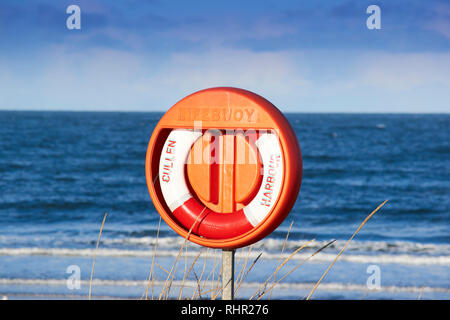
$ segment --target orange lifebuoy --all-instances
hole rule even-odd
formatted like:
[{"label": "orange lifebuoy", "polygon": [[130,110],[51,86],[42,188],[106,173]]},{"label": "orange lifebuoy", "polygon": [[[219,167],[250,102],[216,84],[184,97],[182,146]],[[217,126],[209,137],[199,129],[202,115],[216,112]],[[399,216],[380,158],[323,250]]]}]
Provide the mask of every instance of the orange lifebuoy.
[{"label": "orange lifebuoy", "polygon": [[[185,98],[172,107],[162,118],[154,130],[148,146],[146,162],[146,175],[149,191],[155,206],[163,219],[179,234],[198,244],[210,247],[227,249],[245,246],[257,241],[272,232],[285,218],[295,202],[300,188],[302,171],[301,154],[299,145],[292,128],[280,111],[264,98],[245,90],[234,88],[212,88],[197,92]],[[216,139],[222,143],[216,153],[220,155],[218,163],[211,162],[205,163],[203,146],[210,148],[210,141],[204,140],[210,133],[216,131]],[[244,158],[242,168],[236,164],[237,155],[245,149],[251,153],[250,158]],[[196,159],[195,150],[198,146],[201,153],[199,163],[191,162]],[[241,132],[242,141],[249,141],[236,146],[237,132]]]}]

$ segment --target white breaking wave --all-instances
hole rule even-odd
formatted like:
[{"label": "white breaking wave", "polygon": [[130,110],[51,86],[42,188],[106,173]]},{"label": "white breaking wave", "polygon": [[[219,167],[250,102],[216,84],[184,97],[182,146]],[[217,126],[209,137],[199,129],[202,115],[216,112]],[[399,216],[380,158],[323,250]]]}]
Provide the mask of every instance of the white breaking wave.
[{"label": "white breaking wave", "polygon": [[[450,244],[419,243],[404,241],[394,241],[390,242],[384,241],[365,241],[353,240],[346,249],[347,253],[349,251],[384,253],[423,253],[437,255],[450,255]],[[101,242],[107,245],[129,245],[151,247],[158,243],[158,247],[167,248],[179,248],[185,240],[180,237],[166,237],[157,239],[156,237],[135,237],[137,238],[103,239]],[[284,239],[280,239],[266,238],[252,245],[254,249],[263,249],[271,251],[280,251],[285,244],[286,250],[294,250],[302,245],[310,239],[296,240],[291,240],[287,241],[286,246]],[[339,250],[344,246],[347,240],[337,240],[327,248]],[[314,241],[308,248],[317,250],[330,241]]]},{"label": "white breaking wave", "polygon": [[[424,254],[434,256],[450,256],[450,244],[422,243],[406,241],[371,241],[353,240],[346,249],[346,252],[366,254]],[[136,237],[114,238],[102,237],[100,246],[113,247],[122,250],[126,249],[151,250],[157,244],[158,248],[178,251],[185,241],[182,237],[177,236],[159,237],[146,236],[144,237]],[[284,246],[286,252],[295,250],[311,239],[289,240],[285,243],[285,239],[277,239],[269,237],[259,241],[253,245],[253,249],[258,249],[270,252],[276,251],[280,253]],[[53,247],[54,237],[50,236],[34,238],[32,242],[28,238],[5,236],[0,235],[0,247],[8,248],[11,247],[38,247],[40,243],[45,243],[44,247]],[[70,247],[74,244],[80,247],[93,248],[97,240],[97,235],[95,238],[85,237],[86,238],[58,237],[58,247]],[[305,250],[315,251],[319,249],[330,241],[321,240],[312,242]],[[327,248],[327,252],[333,250],[338,252],[345,244],[347,240],[337,240]],[[189,246],[195,248],[200,248],[196,244],[189,242]]]},{"label": "white breaking wave", "polygon": [[[0,285],[43,286],[67,286],[67,279],[46,279],[0,278]],[[382,286],[378,289],[373,289],[369,291],[384,292],[435,292],[450,293],[450,288],[424,286],[420,287],[416,286]],[[129,280],[125,279],[121,280],[93,279],[92,286],[132,287],[141,287],[146,288],[148,284],[148,280]],[[320,290],[333,291],[360,291],[364,292],[368,290],[367,286],[362,284],[344,283],[320,283]],[[278,283],[276,286],[277,289],[291,290],[311,290],[315,283],[309,282],[293,282],[289,283]],[[170,286],[179,287],[181,286],[194,288],[198,286],[198,282],[189,280],[184,281],[178,280],[173,280]],[[260,288],[265,284],[258,282],[243,282],[240,287],[251,289],[256,289]],[[217,285],[217,281],[202,281],[202,285],[208,287]],[[154,280],[154,286],[164,286],[165,281],[158,280]],[[80,286],[89,286],[89,280],[80,280]]]},{"label": "white breaking wave", "polygon": [[[347,252],[384,253],[426,254],[435,255],[450,255],[450,244],[422,243],[407,241],[371,241],[353,240],[346,249]],[[136,249],[148,249],[152,247],[157,243],[159,248],[178,250],[185,240],[181,237],[175,236],[159,237],[145,236],[143,237],[134,237],[114,238],[102,237],[101,241],[101,245],[113,247],[121,249],[124,247]],[[0,234],[0,246],[7,247],[22,247],[37,246],[41,243],[45,243],[51,247],[54,240],[54,236],[41,236],[30,239],[26,237],[4,236]],[[295,240],[289,239],[285,245],[285,240],[268,237],[259,241],[253,245],[253,249],[262,249],[270,251],[281,251],[284,245],[286,250],[294,250],[310,239],[305,239]],[[82,247],[86,247],[95,246],[97,239],[97,234],[94,238],[86,237],[81,238],[65,237],[58,237],[58,246],[63,247],[65,243]],[[340,250],[348,240],[338,240],[329,246],[327,250],[332,249]],[[329,242],[322,240],[314,242],[308,246],[309,249],[316,250]],[[192,243],[189,243],[189,246],[200,247]]]},{"label": "white breaking wave", "polygon": [[[353,263],[361,263],[415,265],[437,265],[450,266],[450,255],[438,256],[403,254],[371,254],[373,255],[349,253],[344,252],[338,260]],[[93,257],[95,249],[48,248],[0,248],[0,255],[9,256],[65,256],[88,257]],[[153,250],[137,250],[106,248],[102,248],[97,250],[96,257],[153,257]],[[300,251],[291,260],[302,260],[309,259],[309,262],[322,263],[330,263],[336,256],[337,252],[333,253],[320,252],[310,259],[312,252],[304,252]],[[268,252],[255,249],[250,253],[250,258],[254,259],[262,252],[261,259],[274,259],[274,260],[287,258],[291,252],[286,252],[282,254],[275,252]],[[176,257],[179,251],[175,250],[157,249],[157,257]],[[194,258],[198,255],[199,251],[195,249],[192,249],[187,252],[183,252],[183,256]],[[247,255],[247,250],[241,250],[236,253],[237,258],[245,258]],[[217,254],[218,250],[214,253]]]}]

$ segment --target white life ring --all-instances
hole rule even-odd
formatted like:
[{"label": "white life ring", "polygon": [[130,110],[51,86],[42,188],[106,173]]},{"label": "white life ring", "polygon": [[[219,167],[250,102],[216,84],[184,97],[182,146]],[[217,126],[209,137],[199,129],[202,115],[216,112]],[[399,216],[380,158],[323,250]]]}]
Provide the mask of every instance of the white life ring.
[{"label": "white life ring", "polygon": [[188,230],[197,235],[213,239],[222,239],[235,237],[245,233],[254,228],[265,219],[275,205],[280,194],[284,175],[284,161],[279,139],[275,133],[264,133],[259,136],[255,143],[261,157],[263,168],[263,175],[261,185],[255,197],[242,209],[229,213],[220,213],[207,208],[192,195],[188,188],[185,173],[185,165],[192,146],[203,134],[198,131],[187,129],[173,129],[166,140],[162,150],[159,166],[159,181],[162,194],[166,203],[176,220]]}]

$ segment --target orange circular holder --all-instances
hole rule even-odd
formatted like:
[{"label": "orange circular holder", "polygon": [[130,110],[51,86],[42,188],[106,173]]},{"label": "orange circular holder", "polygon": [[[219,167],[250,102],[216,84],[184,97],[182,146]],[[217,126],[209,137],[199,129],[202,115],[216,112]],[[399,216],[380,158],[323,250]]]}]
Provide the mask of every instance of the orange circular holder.
[{"label": "orange circular holder", "polygon": [[[297,198],[301,186],[302,170],[302,160],[300,148],[294,131],[285,117],[273,104],[256,94],[246,90],[228,87],[218,87],[199,91],[184,98],[167,111],[156,126],[149,142],[146,157],[146,178],[149,192],[156,209],[167,224],[180,235],[197,244],[214,248],[233,249],[249,245],[267,236],[279,226],[290,212]],[[166,184],[173,183],[172,189],[167,189]],[[279,150],[280,156],[273,150]]]}]

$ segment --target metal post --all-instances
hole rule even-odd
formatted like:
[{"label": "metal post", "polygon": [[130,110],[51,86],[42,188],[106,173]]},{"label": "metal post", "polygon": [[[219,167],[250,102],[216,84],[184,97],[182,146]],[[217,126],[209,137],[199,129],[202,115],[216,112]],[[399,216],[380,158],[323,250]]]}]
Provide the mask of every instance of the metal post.
[{"label": "metal post", "polygon": [[222,252],[222,300],[234,300],[234,264],[235,250],[228,250],[224,249]]}]

